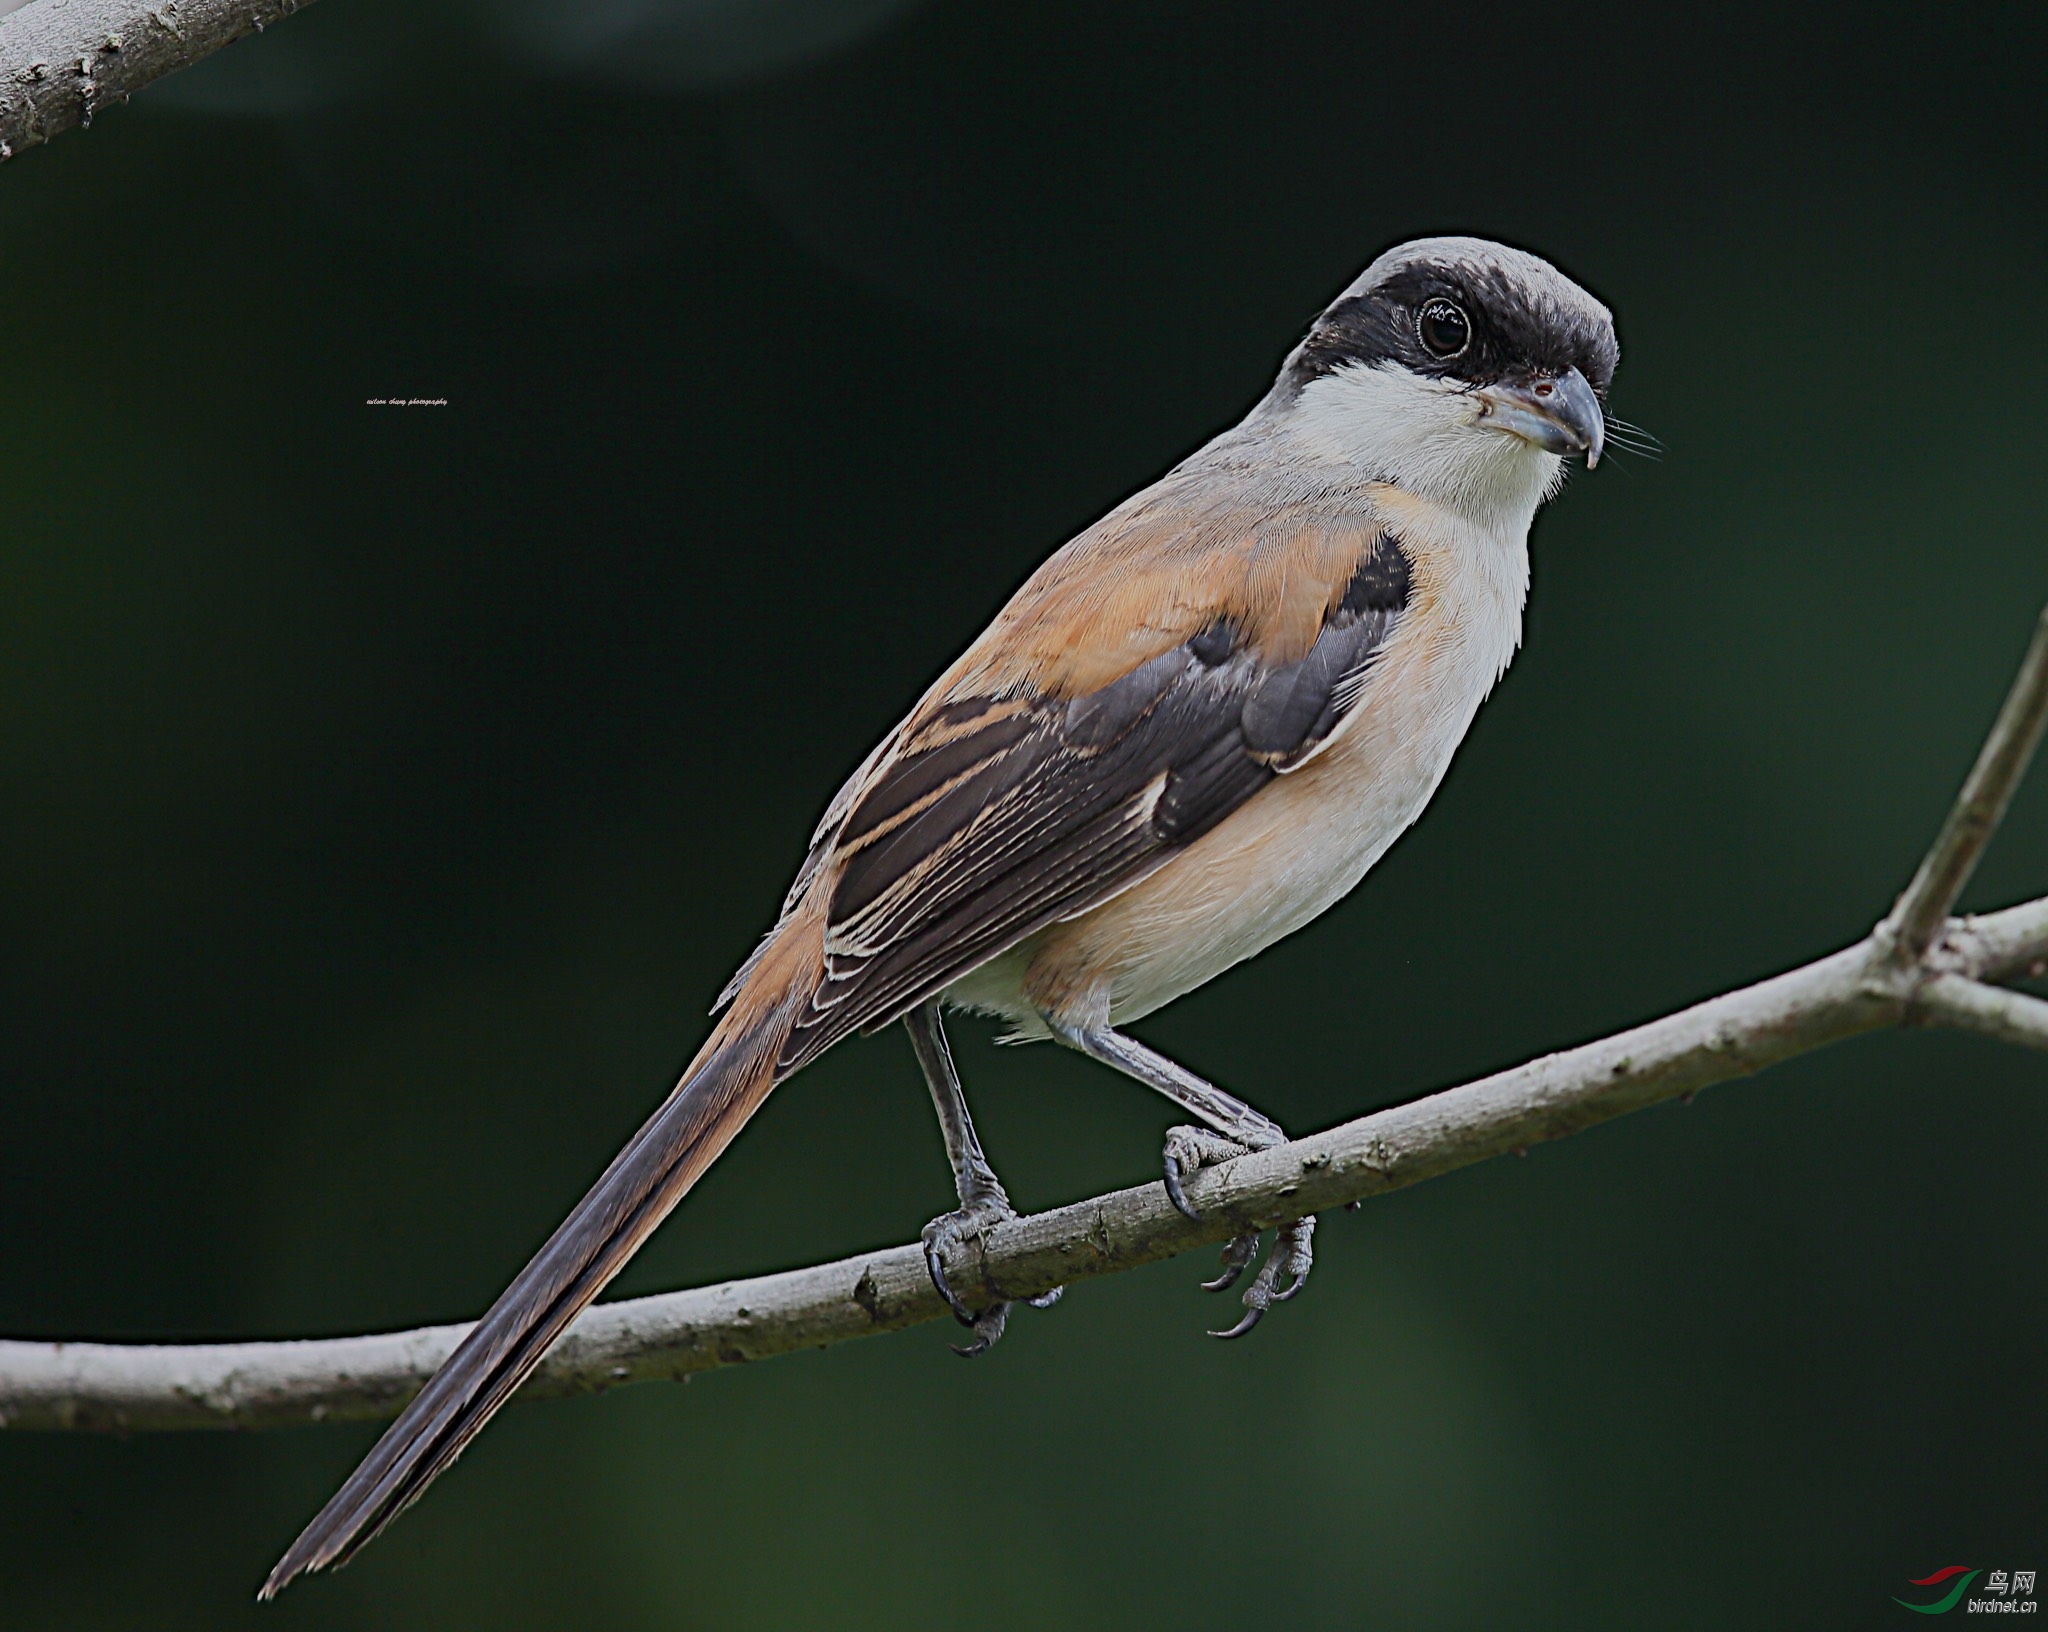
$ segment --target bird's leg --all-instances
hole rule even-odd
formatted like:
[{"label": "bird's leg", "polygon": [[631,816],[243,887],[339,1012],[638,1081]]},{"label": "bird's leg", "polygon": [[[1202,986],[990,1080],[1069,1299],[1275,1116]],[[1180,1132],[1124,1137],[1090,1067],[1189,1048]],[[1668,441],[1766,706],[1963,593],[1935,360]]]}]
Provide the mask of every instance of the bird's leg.
[{"label": "bird's leg", "polygon": [[[1105,1025],[1074,1025],[1047,1013],[1043,1019],[1060,1040],[1160,1092],[1209,1125],[1205,1128],[1177,1127],[1168,1131],[1163,1154],[1165,1187],[1173,1206],[1192,1219],[1200,1216],[1184,1195],[1183,1179],[1196,1169],[1286,1141],[1282,1129],[1261,1113],[1164,1056]],[[1312,1265],[1315,1218],[1310,1215],[1282,1226],[1263,1268],[1242,1296],[1247,1313],[1233,1328],[1212,1335],[1231,1339],[1251,1330],[1273,1303],[1288,1300],[1303,1288]],[[1231,1287],[1257,1255],[1258,1235],[1255,1231],[1232,1239],[1223,1250],[1223,1274],[1203,1285],[1205,1290],[1221,1291]]]},{"label": "bird's leg", "polygon": [[[981,1148],[942,1026],[936,1000],[914,1010],[903,1020],[932,1096],[955,1179],[960,1208],[931,1221],[922,1233],[927,1269],[935,1287],[961,1323],[975,1332],[973,1343],[954,1351],[969,1359],[983,1354],[1002,1336],[1012,1302],[1004,1299],[979,1312],[968,1310],[947,1283],[942,1256],[1017,1214]],[[1027,1301],[1032,1307],[1050,1307],[1064,1290],[1058,1287]]]}]

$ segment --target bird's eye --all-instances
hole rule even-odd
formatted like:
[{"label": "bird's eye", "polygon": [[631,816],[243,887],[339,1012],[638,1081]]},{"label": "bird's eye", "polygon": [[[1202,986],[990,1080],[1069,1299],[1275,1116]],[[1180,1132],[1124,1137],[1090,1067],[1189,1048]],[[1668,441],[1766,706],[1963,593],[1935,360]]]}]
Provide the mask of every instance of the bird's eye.
[{"label": "bird's eye", "polygon": [[1417,333],[1424,347],[1438,360],[1447,360],[1461,354],[1469,344],[1471,333],[1469,321],[1464,311],[1448,299],[1435,298],[1425,304],[1417,320]]}]

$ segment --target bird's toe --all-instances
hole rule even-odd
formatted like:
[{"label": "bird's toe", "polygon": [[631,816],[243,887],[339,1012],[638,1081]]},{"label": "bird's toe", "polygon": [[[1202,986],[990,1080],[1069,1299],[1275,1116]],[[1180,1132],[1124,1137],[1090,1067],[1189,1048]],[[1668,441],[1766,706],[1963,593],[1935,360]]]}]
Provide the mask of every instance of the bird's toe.
[{"label": "bird's toe", "polygon": [[997,1194],[979,1199],[932,1220],[921,1232],[926,1268],[934,1287],[959,1322],[975,1334],[972,1343],[952,1346],[964,1359],[983,1356],[1003,1335],[1013,1301],[1022,1301],[1035,1308],[1046,1308],[1058,1301],[1065,1288],[1056,1286],[1037,1296],[1020,1300],[1000,1299],[982,1310],[973,1310],[954,1292],[945,1269],[948,1255],[959,1265],[966,1250],[985,1251],[986,1236],[995,1228],[1018,1217],[1005,1195]]},{"label": "bird's toe", "polygon": [[[1272,1305],[1289,1300],[1304,1288],[1313,1263],[1314,1216],[1306,1216],[1281,1227],[1263,1267],[1241,1297],[1246,1313],[1233,1328],[1209,1334],[1226,1340],[1240,1337],[1255,1327]],[[1225,1250],[1226,1275],[1211,1285],[1219,1290],[1233,1283],[1256,1249],[1256,1237],[1239,1237]]]}]

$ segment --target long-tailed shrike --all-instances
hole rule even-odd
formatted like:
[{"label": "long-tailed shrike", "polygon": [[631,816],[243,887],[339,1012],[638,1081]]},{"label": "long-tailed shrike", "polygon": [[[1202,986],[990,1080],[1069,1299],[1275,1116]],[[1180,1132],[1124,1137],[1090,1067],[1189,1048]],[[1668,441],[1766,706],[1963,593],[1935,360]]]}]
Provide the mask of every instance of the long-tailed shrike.
[{"label": "long-tailed shrike", "polygon": [[[937,1107],[962,1204],[924,1232],[932,1277],[983,1352],[1000,1334],[1009,1305],[971,1312],[946,1287],[947,1252],[1014,1214],[976,1138],[942,1031],[942,1003],[1001,1016],[1020,1037],[1061,1041],[1159,1090],[1201,1123],[1168,1135],[1164,1185],[1178,1207],[1189,1170],[1283,1138],[1273,1121],[1118,1030],[1299,928],[1347,893],[1424,808],[1480,705],[1519,645],[1533,514],[1560,485],[1568,455],[1598,462],[1617,345],[1609,311],[1541,259],[1481,239],[1438,237],[1388,251],[1322,314],[1250,415],[1052,555],[831,800],[774,927],[721,996],[719,1021],[678,1085],[287,1553],[262,1590],[349,1558],[445,1469],[737,1133],[774,1086],[847,1035],[905,1023]],[[1282,1228],[1232,1337],[1302,1285],[1311,1261],[1312,1217]],[[1254,1258],[1254,1235],[1227,1248],[1222,1288]]]}]

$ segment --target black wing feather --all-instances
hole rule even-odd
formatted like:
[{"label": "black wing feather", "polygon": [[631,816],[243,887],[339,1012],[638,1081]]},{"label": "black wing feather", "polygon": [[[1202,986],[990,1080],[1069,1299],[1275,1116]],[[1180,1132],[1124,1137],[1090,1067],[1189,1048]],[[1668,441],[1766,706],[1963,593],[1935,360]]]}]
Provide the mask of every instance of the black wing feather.
[{"label": "black wing feather", "polygon": [[1309,652],[1293,664],[1267,666],[1222,621],[1095,692],[1062,703],[1036,697],[973,698],[951,703],[920,724],[895,760],[853,804],[836,836],[841,863],[827,920],[827,983],[785,1047],[785,1063],[795,1067],[852,1029],[876,1030],[1039,928],[1086,910],[1138,880],[1226,818],[1268,782],[1310,758],[1356,700],[1372,660],[1385,645],[1410,598],[1410,565],[1395,539],[1383,537],[1367,555]]}]

